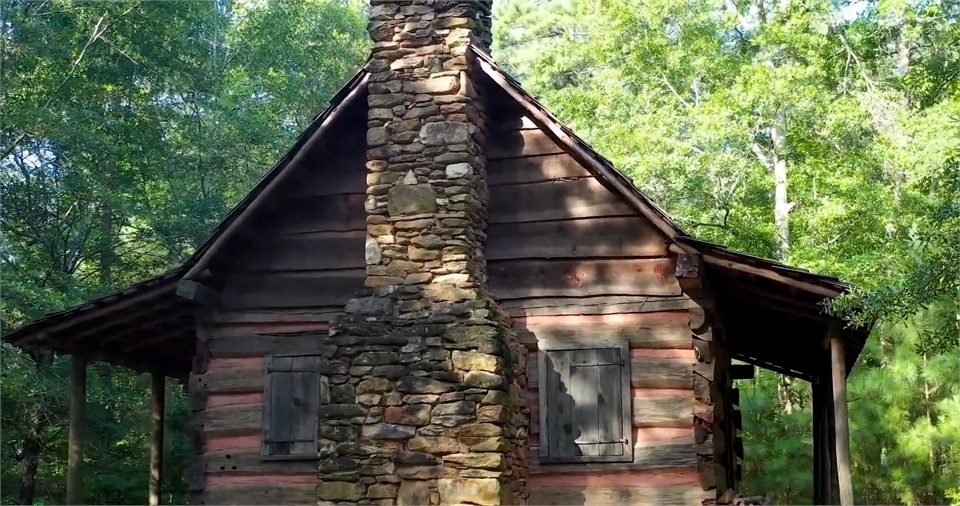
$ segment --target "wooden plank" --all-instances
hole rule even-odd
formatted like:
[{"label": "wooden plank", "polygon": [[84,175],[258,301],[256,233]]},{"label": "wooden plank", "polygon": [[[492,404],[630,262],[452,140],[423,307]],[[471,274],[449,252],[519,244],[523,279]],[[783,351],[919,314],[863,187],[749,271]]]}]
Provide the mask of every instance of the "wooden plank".
[{"label": "wooden plank", "polygon": [[488,182],[488,186],[492,187],[505,185],[543,182],[561,179],[581,178],[594,177],[569,155],[563,153],[550,155],[530,156],[518,158],[495,160],[489,160],[486,167]]},{"label": "wooden plank", "polygon": [[596,296],[594,297],[553,297],[513,299],[502,301],[501,307],[508,310],[511,317],[549,315],[592,315],[626,313],[653,312],[688,309],[695,303],[685,297],[615,296]]},{"label": "wooden plank", "polygon": [[633,327],[628,325],[614,324],[594,324],[578,328],[571,328],[567,326],[537,326],[531,329],[516,331],[520,342],[530,349],[537,349],[538,343],[543,342],[574,342],[601,339],[624,339],[628,341],[631,348],[676,349],[689,349],[691,345],[688,328],[681,326],[653,326]]},{"label": "wooden plank", "polygon": [[346,269],[333,271],[316,271],[293,273],[276,273],[269,275],[247,275],[237,274],[228,276],[223,290],[222,307],[227,310],[262,308],[296,308],[341,305],[345,305],[356,291],[363,288],[365,273],[364,269]]},{"label": "wooden plank", "polygon": [[261,236],[241,255],[236,255],[230,263],[233,268],[246,272],[255,271],[317,271],[337,269],[365,268],[364,247],[366,232],[358,230],[343,232],[323,232],[288,235],[277,235],[273,234]]},{"label": "wooden plank", "polygon": [[258,218],[256,229],[261,230],[269,230],[274,233],[289,234],[315,232],[340,232],[366,230],[366,212],[363,204],[366,197],[364,193],[322,196],[314,196],[284,199],[276,203],[276,207]]},{"label": "wooden plank", "polygon": [[646,470],[693,467],[698,464],[700,456],[709,450],[709,447],[689,441],[685,442],[658,442],[653,444],[639,443],[633,447],[634,460],[630,462],[556,463],[543,463],[532,453],[529,472],[532,475],[560,473],[594,473],[598,474],[625,473]]},{"label": "wooden plank", "polygon": [[226,406],[214,409],[207,409],[196,414],[202,416],[203,431],[206,437],[221,436],[242,435],[261,431],[262,407],[258,405],[242,405]]},{"label": "wooden plank", "polygon": [[[678,360],[641,357],[630,357],[630,383],[633,388],[668,389],[688,389],[692,388],[694,377],[692,370],[692,364]],[[537,375],[538,369],[536,362],[531,360],[527,364],[528,377]],[[538,382],[528,385],[532,389],[538,388]]]},{"label": "wooden plank", "polygon": [[631,385],[635,388],[678,389],[691,389],[693,385],[693,379],[692,364],[677,360],[672,360],[648,358],[635,358],[631,358]]},{"label": "wooden plank", "polygon": [[308,331],[284,333],[267,333],[263,334],[239,331],[240,332],[220,332],[213,335],[209,342],[209,347],[211,355],[216,358],[231,358],[256,357],[278,353],[327,353],[332,351],[332,345],[328,344],[327,332],[313,331]]},{"label": "wooden plank", "polygon": [[525,129],[523,130],[494,130],[489,132],[486,148],[486,153],[488,160],[492,160],[530,156],[562,153],[563,151],[555,142],[542,131],[538,129]]},{"label": "wooden plank", "polygon": [[151,426],[150,463],[148,502],[149,506],[156,506],[160,504],[163,464],[164,432],[165,376],[155,373],[151,377]]},{"label": "wooden plank", "polygon": [[317,307],[294,308],[275,310],[268,309],[244,311],[219,311],[215,317],[216,323],[294,323],[327,322],[334,321],[336,317],[343,314],[343,306],[323,306]]},{"label": "wooden plank", "polygon": [[600,446],[600,455],[623,457],[615,460],[632,460],[633,437],[629,387],[629,371],[625,366],[629,353],[628,345],[622,342],[619,348],[606,348],[597,350],[597,359],[600,364],[598,374],[599,395],[597,399],[598,413],[598,437],[604,442]]},{"label": "wooden plank", "polygon": [[292,397],[293,401],[292,430],[292,442],[291,455],[317,455],[318,423],[318,412],[320,400],[320,356],[300,356],[293,358],[293,379]]},{"label": "wooden plank", "polygon": [[543,365],[548,366],[544,383],[544,390],[542,394],[547,400],[545,412],[547,413],[545,433],[550,435],[549,439],[543,442],[549,446],[547,456],[551,459],[563,459],[573,457],[573,452],[576,446],[574,442],[578,435],[573,433],[574,421],[572,417],[574,408],[569,390],[571,382],[570,375],[573,351],[567,350],[553,350],[545,353],[548,362]]},{"label": "wooden plank", "polygon": [[[503,223],[490,225],[487,231],[488,241],[484,251],[487,261],[517,259],[546,258],[640,257],[667,257],[668,249],[660,233],[640,217],[602,217],[551,221],[543,222]],[[360,260],[363,261],[361,244]]]},{"label": "wooden plank", "polygon": [[228,369],[217,371],[212,371],[202,375],[191,375],[196,383],[202,384],[208,394],[245,393],[262,392],[264,388],[264,371],[260,368],[255,369]]},{"label": "wooden plank", "polygon": [[[295,169],[295,173],[291,175],[291,180],[284,185],[284,194],[292,197],[311,196],[320,196],[357,193],[364,193],[367,187],[365,177],[366,152],[364,142],[359,145],[345,149],[337,149],[335,154],[324,159],[317,159],[306,161]],[[358,137],[362,139],[365,133],[359,132]]]},{"label": "wooden plank", "polygon": [[317,504],[317,498],[316,485],[292,484],[283,484],[279,485],[244,485],[208,486],[203,495],[204,504],[215,505],[236,505],[240,504],[253,505],[300,504]]},{"label": "wooden plank", "polygon": [[621,488],[589,487],[537,488],[531,489],[528,503],[532,505],[553,506],[587,505],[594,506],[647,505],[699,505],[706,499],[715,497],[713,491],[704,492],[699,486],[685,486],[660,488],[640,487]]},{"label": "wooden plank", "polygon": [[260,449],[234,449],[208,452],[201,456],[201,461],[206,473],[213,475],[222,474],[227,475],[234,474],[238,475],[257,474],[304,474],[318,471],[316,461],[300,459],[282,460],[263,460]]},{"label": "wooden plank", "polygon": [[635,427],[691,427],[693,423],[693,399],[684,397],[646,398],[640,397],[633,397],[633,419]]},{"label": "wooden plank", "polygon": [[488,263],[489,284],[492,292],[501,299],[537,297],[611,295],[645,295],[678,296],[681,292],[678,283],[670,273],[672,269],[672,259],[661,259],[585,260],[527,260],[493,261]]},{"label": "wooden plank", "polygon": [[[573,350],[568,388],[572,402],[573,418],[576,426],[574,432],[575,446],[579,451],[579,455],[586,456],[600,456],[600,438],[599,425],[600,421],[599,400],[601,396],[599,377],[597,350],[592,349]],[[613,413],[615,419],[619,421],[619,413]]]},{"label": "wooden plank", "polygon": [[66,504],[71,505],[81,505],[83,477],[82,473],[86,396],[87,362],[83,356],[72,355],[70,361],[69,408],[67,481]]},{"label": "wooden plank", "polygon": [[488,224],[530,222],[594,217],[637,216],[636,212],[593,178],[562,180],[520,185],[499,186],[491,189],[488,219]]}]

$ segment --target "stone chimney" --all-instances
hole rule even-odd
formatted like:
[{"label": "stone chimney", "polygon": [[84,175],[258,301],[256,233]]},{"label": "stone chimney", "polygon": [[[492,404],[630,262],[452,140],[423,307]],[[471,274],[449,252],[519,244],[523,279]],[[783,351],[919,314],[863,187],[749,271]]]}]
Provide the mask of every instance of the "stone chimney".
[{"label": "stone chimney", "polygon": [[331,325],[330,340],[336,349],[329,361],[329,395],[323,395],[319,431],[320,483],[318,493],[321,503],[424,505],[472,503],[482,505],[526,503],[528,410],[524,404],[526,351],[517,340],[501,310],[488,293],[484,248],[488,196],[485,169],[483,96],[475,86],[468,45],[489,46],[491,0],[372,0],[369,32],[374,43],[368,84],[366,289],[347,304],[344,315]]}]

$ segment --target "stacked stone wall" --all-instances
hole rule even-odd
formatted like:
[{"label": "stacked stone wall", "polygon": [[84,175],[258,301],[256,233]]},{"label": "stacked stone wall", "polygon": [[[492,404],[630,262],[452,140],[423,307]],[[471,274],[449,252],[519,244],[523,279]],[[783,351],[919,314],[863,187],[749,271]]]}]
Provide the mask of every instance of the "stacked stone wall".
[{"label": "stacked stone wall", "polygon": [[374,43],[368,90],[366,291],[350,301],[329,332],[336,350],[330,362],[328,403],[320,407],[320,503],[414,505],[471,503],[485,505],[526,503],[528,409],[524,403],[526,348],[520,345],[506,317],[488,291],[484,249],[488,197],[485,168],[485,115],[482,92],[474,87],[468,45],[489,43],[490,1],[373,1],[369,30]]}]

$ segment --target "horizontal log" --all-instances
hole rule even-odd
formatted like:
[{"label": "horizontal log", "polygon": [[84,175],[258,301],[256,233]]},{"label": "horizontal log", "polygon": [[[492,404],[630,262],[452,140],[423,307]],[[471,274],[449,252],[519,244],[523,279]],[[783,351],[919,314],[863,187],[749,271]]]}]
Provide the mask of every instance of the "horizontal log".
[{"label": "horizontal log", "polygon": [[698,473],[700,477],[701,487],[704,490],[711,490],[716,488],[716,471],[713,458],[700,457],[702,458],[698,464]]},{"label": "horizontal log", "polygon": [[693,385],[693,379],[692,364],[683,361],[645,358],[631,358],[631,385],[635,388],[666,389],[690,389]]},{"label": "horizontal log", "polygon": [[536,349],[542,341],[546,347],[549,343],[592,343],[616,340],[627,340],[631,348],[680,349],[691,349],[689,330],[683,322],[662,320],[663,313],[636,313],[632,314],[540,316],[515,319],[514,326],[521,343],[532,349]]},{"label": "horizontal log", "polygon": [[214,321],[218,323],[263,323],[304,322],[330,322],[343,313],[343,306],[324,306],[309,308],[295,308],[276,310],[220,311],[215,314]]},{"label": "horizontal log", "polygon": [[[667,257],[668,250],[663,238],[658,231],[641,217],[623,217],[571,219],[543,222],[504,223],[490,225],[487,232],[488,242],[484,252],[488,261],[516,259],[543,258],[639,257]],[[363,261],[361,244],[359,260]]]},{"label": "horizontal log", "polygon": [[227,505],[236,504],[259,505],[294,504],[316,504],[317,500],[316,484],[284,484],[282,485],[244,485],[208,486],[202,495],[204,504],[215,505]]},{"label": "horizontal log", "polygon": [[222,294],[222,307],[226,310],[264,308],[294,308],[345,305],[356,291],[363,288],[365,273],[364,269],[350,269],[350,270],[292,273],[275,273],[268,275],[249,275],[235,274],[227,277]]},{"label": "horizontal log", "polygon": [[492,292],[501,299],[567,296],[621,295],[645,295],[678,296],[681,292],[678,283],[672,275],[672,259],[626,260],[585,260],[527,260],[493,261],[488,263],[489,284]]},{"label": "horizontal log", "polygon": [[524,298],[505,300],[501,302],[500,306],[508,311],[511,317],[562,315],[584,315],[653,312],[689,309],[692,304],[690,300],[682,296],[676,297],[624,296],[596,296],[594,297],[558,297]]},{"label": "horizontal log", "polygon": [[639,427],[691,427],[693,423],[693,399],[686,397],[644,398],[635,397],[633,401],[633,408],[634,426]]},{"label": "horizontal log", "polygon": [[191,388],[204,388],[208,394],[245,393],[262,392],[264,384],[264,370],[262,366],[256,369],[229,369],[217,371],[210,371],[201,375],[192,375],[192,381]]},{"label": "horizontal log", "polygon": [[530,222],[595,217],[638,216],[637,212],[593,178],[586,178],[519,185],[500,186],[490,190],[490,199],[488,224]]},{"label": "horizontal log", "polygon": [[486,167],[488,182],[488,186],[492,187],[505,185],[543,182],[564,179],[593,177],[589,172],[567,153],[549,155],[535,156],[498,160],[489,160]]},{"label": "horizontal log", "polygon": [[711,382],[699,374],[693,374],[693,386],[695,399],[706,404],[713,404],[714,402],[711,385]]},{"label": "horizontal log", "polygon": [[316,331],[262,334],[242,332],[218,334],[209,340],[209,348],[212,357],[220,358],[243,357],[257,357],[272,353],[291,353],[295,352],[312,353],[323,353],[331,351],[329,344],[325,344],[328,333]]},{"label": "horizontal log", "polygon": [[365,164],[366,160],[365,143],[348,149],[338,150],[337,154],[325,160],[311,160],[298,167],[288,182],[284,182],[283,194],[290,196],[306,196],[311,195],[318,196],[357,193],[364,193],[366,189],[366,171]]},{"label": "horizontal log", "polygon": [[[637,357],[631,356],[630,363],[631,385],[634,388],[659,389],[688,389],[692,388],[693,381],[692,364],[679,360]],[[539,388],[536,379],[532,383],[530,379],[538,377],[538,360],[527,360],[527,375],[529,388],[534,389]]]},{"label": "horizontal log", "polygon": [[206,437],[219,436],[244,435],[254,431],[260,431],[262,420],[261,405],[237,405],[205,410],[194,414],[201,417],[203,432]]},{"label": "horizontal log", "polygon": [[317,471],[317,462],[313,460],[263,460],[260,449],[240,449],[236,450],[224,450],[205,453],[201,458],[206,474],[307,474]]},{"label": "horizontal log", "polygon": [[364,269],[366,265],[364,255],[365,231],[349,231],[347,232],[324,232],[287,235],[271,235],[254,242],[253,246],[247,249],[240,255],[236,255],[230,263],[232,268],[242,271],[289,271],[342,269],[355,268]]},{"label": "horizontal log", "polygon": [[621,473],[640,470],[647,470],[671,468],[684,468],[696,466],[699,461],[699,454],[712,453],[711,447],[698,444],[691,442],[673,442],[653,444],[637,443],[634,448],[634,461],[626,463],[603,463],[540,464],[538,455],[539,446],[531,447],[530,474],[563,473]]},{"label": "horizontal log", "polygon": [[547,506],[553,505],[560,506],[580,505],[601,506],[640,505],[700,505],[704,500],[716,497],[713,491],[704,491],[698,486],[659,488],[636,487],[624,488],[587,487],[540,488],[531,489],[528,504]]},{"label": "horizontal log", "polygon": [[626,488],[640,487],[645,488],[659,488],[679,486],[698,486],[699,480],[696,467],[680,468],[645,470],[629,470],[621,472],[601,473],[547,473],[531,475],[528,481],[530,489],[570,488],[578,487],[583,488],[593,487]]},{"label": "horizontal log", "polygon": [[521,130],[496,130],[490,131],[487,141],[486,154],[488,160],[493,160],[518,157],[562,153],[562,148],[541,130],[537,129],[525,129]]},{"label": "horizontal log", "polygon": [[255,219],[255,229],[267,234],[287,234],[317,232],[325,232],[366,231],[365,193],[312,196],[294,198],[281,199],[272,210],[263,214]]}]

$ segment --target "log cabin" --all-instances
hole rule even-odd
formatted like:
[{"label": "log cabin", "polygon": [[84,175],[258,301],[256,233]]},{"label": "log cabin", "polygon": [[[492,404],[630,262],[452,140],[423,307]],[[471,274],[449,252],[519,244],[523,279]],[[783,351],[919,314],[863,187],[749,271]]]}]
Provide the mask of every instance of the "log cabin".
[{"label": "log cabin", "polygon": [[128,289],[40,319],[3,337],[16,346],[72,355],[68,504],[80,504],[85,366],[100,360],[153,375],[154,432],[149,503],[158,505],[165,378],[179,378],[187,388],[192,409],[194,453],[188,476],[193,504],[599,504],[713,504],[741,488],[743,448],[737,379],[750,378],[757,366],[812,383],[815,503],[852,505],[845,384],[869,333],[824,312],[822,303],[850,289],[846,283],[695,239],[680,228],[625,177],[521,88],[490,58],[490,1],[375,0],[370,10],[371,57],[288,151],[183,265]]}]

